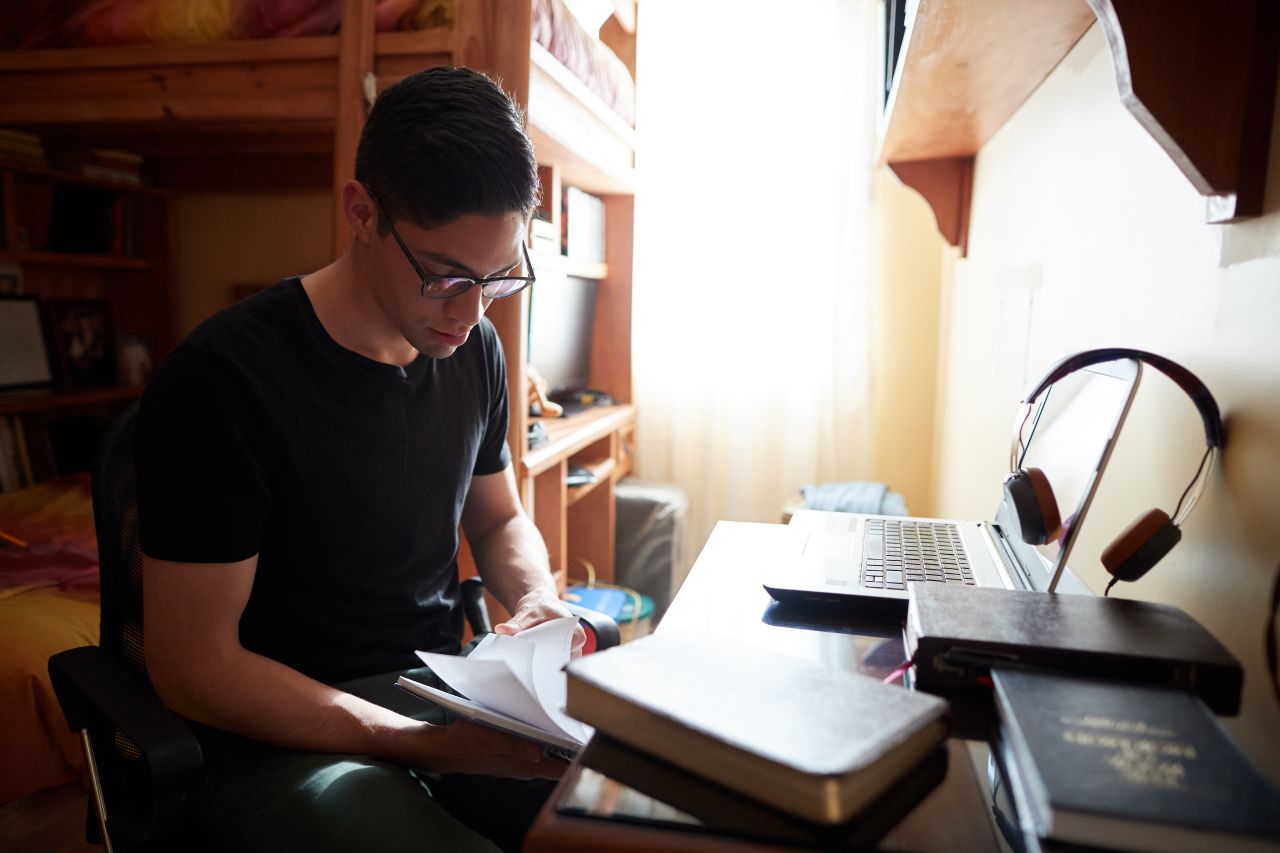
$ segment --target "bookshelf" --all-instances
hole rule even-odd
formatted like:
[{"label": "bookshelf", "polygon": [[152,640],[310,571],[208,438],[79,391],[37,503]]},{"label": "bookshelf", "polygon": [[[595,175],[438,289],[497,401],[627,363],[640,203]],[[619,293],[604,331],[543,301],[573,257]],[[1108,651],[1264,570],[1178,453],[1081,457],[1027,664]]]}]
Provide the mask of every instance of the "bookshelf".
[{"label": "bookshelf", "polygon": [[154,365],[173,346],[175,330],[169,272],[170,193],[154,187],[87,176],[34,163],[25,165],[0,163],[0,266],[19,295],[36,298],[52,379],[36,388],[0,389],[0,437],[4,486],[14,488],[85,469],[101,432],[122,408],[141,395],[141,384],[127,383],[121,352],[126,347],[135,358],[141,347]]},{"label": "bookshelf", "polygon": [[[535,268],[553,270],[598,282],[589,385],[612,396],[615,405],[590,409],[566,418],[533,418],[528,414],[525,364],[530,294],[495,303],[489,312],[503,342],[508,367],[511,420],[508,438],[523,502],[546,541],[553,571],[562,590],[569,579],[586,577],[584,562],[589,562],[599,580],[614,579],[615,523],[614,484],[631,470],[636,411],[632,403],[631,344],[632,261],[636,132],[530,37],[528,7],[524,0],[500,0],[497,6],[510,6],[510,13],[498,16],[505,34],[493,38],[505,47],[489,68],[527,110],[529,130],[540,166],[543,193],[555,234],[560,234],[560,199],[572,187],[602,199],[604,211],[603,260],[584,260],[535,244],[531,252]],[[618,2],[619,11],[605,26],[601,36],[624,61],[635,53],[634,4]],[[589,468],[596,481],[572,488],[565,482],[570,466]],[[528,429],[533,422],[541,422],[548,440],[533,450],[527,446]]]}]

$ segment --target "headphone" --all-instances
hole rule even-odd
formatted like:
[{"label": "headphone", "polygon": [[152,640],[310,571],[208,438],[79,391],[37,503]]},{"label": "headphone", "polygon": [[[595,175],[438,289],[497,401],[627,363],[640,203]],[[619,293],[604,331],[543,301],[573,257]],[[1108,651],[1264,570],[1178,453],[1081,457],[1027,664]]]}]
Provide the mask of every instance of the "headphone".
[{"label": "headphone", "polygon": [[[1056,382],[1075,372],[1093,365],[1124,359],[1132,359],[1157,369],[1177,384],[1190,398],[1198,410],[1204,426],[1206,449],[1195,475],[1182,494],[1172,517],[1158,508],[1148,511],[1128,526],[1102,551],[1101,562],[1112,578],[1107,590],[1119,580],[1131,582],[1140,578],[1171,550],[1181,538],[1180,528],[1202,493],[1217,453],[1224,447],[1224,430],[1217,404],[1206,386],[1186,368],[1166,358],[1145,351],[1121,348],[1106,348],[1081,352],[1064,358],[1048,372],[1022,402],[1026,409],[1018,424],[1011,452],[1011,472],[1004,482],[1005,499],[1016,509],[1023,540],[1031,545],[1043,545],[1055,539],[1064,539],[1071,529],[1072,519],[1063,524],[1056,500],[1045,474],[1038,468],[1021,468],[1021,461],[1027,450],[1022,438],[1022,432],[1038,397]],[[1190,500],[1186,499],[1198,485]]]}]

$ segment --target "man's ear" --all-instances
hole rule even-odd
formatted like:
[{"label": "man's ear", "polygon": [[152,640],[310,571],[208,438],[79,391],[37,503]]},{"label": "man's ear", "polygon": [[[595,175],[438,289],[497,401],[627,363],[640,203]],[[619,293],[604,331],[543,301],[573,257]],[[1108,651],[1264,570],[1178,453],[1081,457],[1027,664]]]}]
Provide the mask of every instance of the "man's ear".
[{"label": "man's ear", "polygon": [[343,185],[342,192],[343,211],[354,237],[367,243],[376,238],[378,217],[379,212],[368,191],[359,181],[349,180]]}]

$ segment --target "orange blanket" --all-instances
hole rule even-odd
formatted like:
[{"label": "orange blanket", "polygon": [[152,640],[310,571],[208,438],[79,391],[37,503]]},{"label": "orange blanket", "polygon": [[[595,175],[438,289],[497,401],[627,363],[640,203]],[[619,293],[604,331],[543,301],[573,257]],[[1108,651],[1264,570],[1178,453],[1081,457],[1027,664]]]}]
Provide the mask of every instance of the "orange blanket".
[{"label": "orange blanket", "polygon": [[0,531],[26,543],[26,548],[0,540],[0,802],[6,802],[78,778],[81,761],[78,741],[66,726],[49,681],[47,666],[49,656],[66,649],[98,642],[98,563],[87,474],[0,496]]}]

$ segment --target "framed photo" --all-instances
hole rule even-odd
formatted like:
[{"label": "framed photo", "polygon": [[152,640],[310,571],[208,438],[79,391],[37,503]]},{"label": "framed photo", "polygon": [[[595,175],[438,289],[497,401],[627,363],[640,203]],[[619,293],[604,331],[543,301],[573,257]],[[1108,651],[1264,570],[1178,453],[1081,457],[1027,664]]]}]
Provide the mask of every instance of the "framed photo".
[{"label": "framed photo", "polygon": [[60,380],[67,386],[107,386],[116,384],[116,344],[109,303],[102,300],[48,300],[46,305],[53,342],[54,356],[58,366]]},{"label": "framed photo", "polygon": [[50,385],[54,379],[49,351],[42,324],[39,300],[33,296],[0,295],[0,389]]}]

